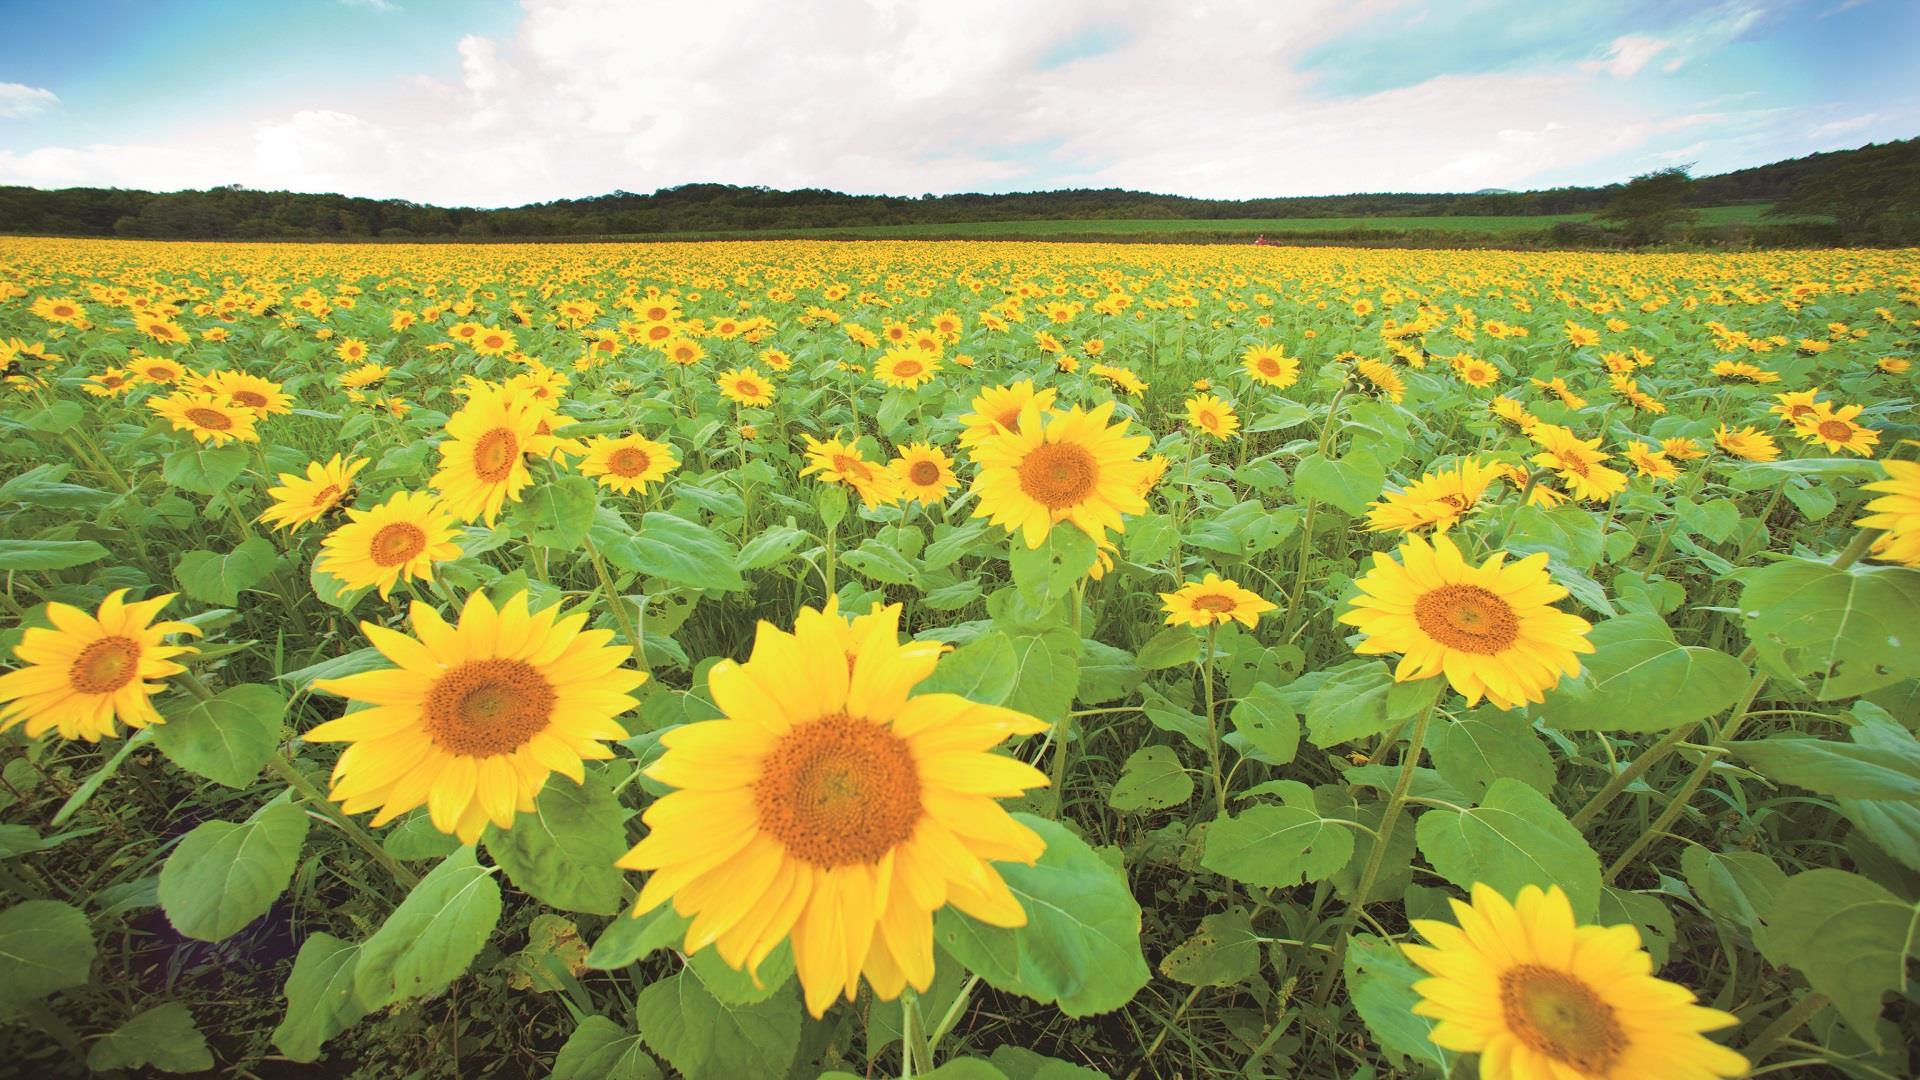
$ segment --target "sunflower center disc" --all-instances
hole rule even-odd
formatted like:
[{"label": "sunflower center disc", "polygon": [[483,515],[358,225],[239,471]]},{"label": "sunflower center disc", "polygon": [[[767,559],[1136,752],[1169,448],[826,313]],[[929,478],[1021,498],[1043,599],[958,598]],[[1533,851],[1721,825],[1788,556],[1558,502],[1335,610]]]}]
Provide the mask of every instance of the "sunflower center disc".
[{"label": "sunflower center disc", "polygon": [[1073,506],[1085,500],[1095,489],[1098,473],[1098,466],[1091,454],[1083,447],[1070,443],[1048,443],[1037,447],[1028,454],[1018,467],[1019,484],[1023,492],[1050,510],[1057,510]]},{"label": "sunflower center disc", "polygon": [[374,536],[369,546],[369,555],[376,564],[389,567],[400,565],[416,557],[425,549],[427,538],[425,533],[418,525],[402,522],[395,522],[382,527]]},{"label": "sunflower center disc", "polygon": [[895,377],[906,378],[918,376],[923,371],[923,366],[920,362],[912,360],[902,360],[895,365],[894,371]]},{"label": "sunflower center disc", "polygon": [[752,792],[760,823],[797,859],[824,867],[873,863],[910,837],[922,814],[921,788],[916,767],[906,743],[885,726],[837,714],[792,728],[767,757]]},{"label": "sunflower center disc", "polygon": [[1611,1007],[1582,982],[1562,972],[1535,965],[1521,965],[1504,974],[1501,985],[1502,1006],[1508,1027],[1531,1049],[1591,1075],[1606,1075],[1628,1043]]},{"label": "sunflower center disc", "polygon": [[647,470],[651,462],[645,451],[631,447],[624,447],[614,451],[609,455],[607,463],[609,470],[617,476],[628,478],[639,476]]},{"label": "sunflower center disc", "polygon": [[244,390],[230,392],[230,398],[233,404],[249,408],[264,408],[268,403],[268,399],[263,395],[255,391]]},{"label": "sunflower center disc", "polygon": [[939,479],[939,467],[934,462],[922,460],[913,463],[909,470],[909,477],[914,484],[924,486],[934,485]]},{"label": "sunflower center disc", "polygon": [[1819,434],[1826,439],[1837,441],[1847,441],[1851,436],[1852,429],[1848,424],[1838,421],[1828,420],[1820,423],[1818,427]]},{"label": "sunflower center disc", "polygon": [[476,443],[472,453],[473,466],[477,477],[485,483],[499,483],[505,481],[510,474],[512,465],[519,452],[519,440],[512,432],[502,428],[495,428],[485,433]]},{"label": "sunflower center disc", "polygon": [[339,500],[343,493],[341,486],[329,484],[321,489],[315,494],[312,504],[315,508],[323,510],[330,508]]},{"label": "sunflower center disc", "polygon": [[1019,431],[1019,409],[1009,409],[994,417],[994,422],[1010,431]]},{"label": "sunflower center disc", "polygon": [[195,425],[207,430],[224,431],[233,428],[233,420],[223,413],[213,409],[203,408],[193,408],[186,411],[185,415]]},{"label": "sunflower center disc", "polygon": [[1208,594],[1197,597],[1191,602],[1196,609],[1209,612],[1223,613],[1235,610],[1236,602],[1230,597],[1219,594]]},{"label": "sunflower center disc", "polygon": [[140,649],[138,641],[122,636],[112,636],[99,639],[87,645],[72,662],[68,675],[69,682],[75,691],[85,694],[105,694],[113,692],[133,681],[136,675]]},{"label": "sunflower center disc", "polygon": [[426,697],[424,711],[426,726],[436,745],[455,755],[486,757],[510,753],[548,727],[557,695],[539,670],[521,660],[491,659],[466,662],[445,672],[434,682]]},{"label": "sunflower center disc", "polygon": [[1511,606],[1502,598],[1478,586],[1454,584],[1442,586],[1423,595],[1416,601],[1414,614],[1419,627],[1430,637],[1451,649],[1484,655],[1498,654],[1512,645],[1518,637],[1518,620]]}]

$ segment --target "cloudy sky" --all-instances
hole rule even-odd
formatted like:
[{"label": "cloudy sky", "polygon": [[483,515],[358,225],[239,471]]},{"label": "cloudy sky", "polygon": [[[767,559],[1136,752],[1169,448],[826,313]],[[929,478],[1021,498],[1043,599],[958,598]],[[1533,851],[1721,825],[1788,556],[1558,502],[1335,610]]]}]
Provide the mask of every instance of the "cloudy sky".
[{"label": "cloudy sky", "polygon": [[1647,0],[950,0],[629,0],[168,0],[0,0],[0,184],[117,186],[170,190],[228,183],[490,207],[702,181],[906,194],[1112,186],[1209,197],[1540,187],[1605,182],[1674,163],[1696,162],[1696,175],[1920,133],[1920,4],[1912,0]]}]

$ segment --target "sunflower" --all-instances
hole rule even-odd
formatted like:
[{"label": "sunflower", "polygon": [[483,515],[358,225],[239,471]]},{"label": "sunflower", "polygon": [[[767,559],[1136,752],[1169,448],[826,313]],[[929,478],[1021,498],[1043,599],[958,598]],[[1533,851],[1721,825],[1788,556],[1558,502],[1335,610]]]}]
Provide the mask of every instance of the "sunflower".
[{"label": "sunflower", "polygon": [[357,365],[363,363],[368,355],[368,348],[365,342],[355,338],[347,338],[338,343],[334,351],[337,358],[343,362]]},{"label": "sunflower", "polygon": [[1797,423],[1800,419],[1814,413],[1818,404],[1816,400],[1819,389],[1775,394],[1777,404],[1769,406],[1769,412],[1780,417],[1789,423]]},{"label": "sunflower", "polygon": [[1257,381],[1278,388],[1285,388],[1297,381],[1300,369],[1300,362],[1295,358],[1285,355],[1283,347],[1278,345],[1254,345],[1244,351],[1241,360],[1242,368]]},{"label": "sunflower", "polygon": [[926,505],[940,504],[958,484],[951,458],[942,450],[925,442],[910,444],[900,451],[890,466],[898,477],[903,494]]},{"label": "sunflower", "polygon": [[43,297],[35,300],[30,309],[34,315],[50,322],[80,327],[86,320],[86,308],[69,297]]},{"label": "sunflower", "polygon": [[221,445],[231,441],[258,442],[255,426],[258,414],[252,410],[230,404],[222,398],[211,394],[195,394],[182,392],[148,400],[147,405],[156,413],[171,422],[174,430],[189,432],[197,442]]},{"label": "sunflower", "polygon": [[1513,904],[1489,885],[1475,884],[1471,903],[1450,900],[1458,926],[1435,920],[1414,920],[1412,925],[1430,944],[1401,945],[1406,956],[1431,976],[1412,985],[1422,1000],[1411,1011],[1437,1021],[1429,1036],[1436,1045],[1461,1053],[1479,1053],[1479,1075],[1486,1080],[1713,1080],[1745,1074],[1749,1063],[1739,1054],[1704,1037],[1703,1033],[1736,1025],[1734,1015],[1700,1006],[1689,989],[1653,976],[1653,963],[1633,925],[1579,925],[1562,889],[1524,886]]},{"label": "sunflower", "polygon": [[640,492],[678,468],[679,463],[671,447],[637,434],[630,434],[619,438],[597,437],[587,444],[585,456],[578,467],[582,475],[595,477],[601,486],[620,493]]},{"label": "sunflower", "polygon": [[512,331],[494,327],[483,327],[469,341],[476,352],[484,356],[498,355],[510,352],[517,348],[517,339]]},{"label": "sunflower", "polygon": [[371,825],[378,827],[425,803],[434,828],[474,844],[487,822],[510,829],[516,813],[532,813],[535,798],[554,771],[583,782],[582,760],[612,758],[602,742],[628,736],[615,718],[638,704],[629,694],[648,676],[622,667],[631,650],[611,644],[612,630],[585,628],[587,612],[560,615],[558,605],[533,612],[523,591],[496,608],[482,591],[469,597],[455,626],[418,601],[410,609],[415,637],[365,621],[360,625],[372,643],[395,667],[315,682],[315,689],[368,705],[306,732],[306,742],[349,742],[333,769],[330,797],[352,815],[379,808]]},{"label": "sunflower", "polygon": [[676,336],[666,340],[658,345],[669,362],[682,367],[690,366],[696,363],[706,355],[703,347],[691,338]]},{"label": "sunflower", "polygon": [[318,520],[348,500],[354,478],[369,462],[364,458],[345,463],[337,453],[327,463],[309,462],[304,477],[294,473],[281,473],[278,477],[281,486],[270,488],[266,494],[275,502],[257,518],[275,530],[300,527]]},{"label": "sunflower", "polygon": [[344,388],[351,390],[365,389],[376,385],[383,381],[392,370],[390,366],[366,363],[339,377],[339,384]]},{"label": "sunflower", "polygon": [[1405,393],[1405,382],[1390,364],[1368,358],[1359,358],[1354,363],[1355,373],[1376,393],[1396,403],[1403,402]]},{"label": "sunflower", "polygon": [[1573,409],[1583,409],[1587,404],[1587,400],[1572,391],[1563,378],[1556,377],[1550,380],[1532,379],[1533,385],[1554,394],[1561,402]]},{"label": "sunflower", "polygon": [[1090,372],[1125,393],[1134,396],[1140,396],[1147,390],[1148,384],[1137,376],[1133,371],[1124,367],[1102,364],[1093,364],[1090,368]]},{"label": "sunflower", "polygon": [[1564,329],[1568,342],[1575,347],[1585,347],[1597,345],[1601,339],[1597,331],[1571,321],[1566,321]]},{"label": "sunflower", "polygon": [[883,354],[874,364],[874,374],[877,379],[889,386],[897,388],[913,388],[930,381],[941,366],[935,354],[911,346],[891,350]]},{"label": "sunflower", "polygon": [[1881,494],[1863,507],[1873,513],[1856,521],[1857,527],[1884,529],[1886,533],[1874,540],[1871,551],[1875,559],[1920,567],[1920,463],[1897,460],[1887,460],[1880,463],[1889,475],[1887,479],[1864,485],[1863,490]]},{"label": "sunflower", "polygon": [[618,863],[626,869],[652,872],[636,899],[636,916],[667,902],[692,920],[683,946],[689,954],[714,945],[725,964],[751,973],[788,938],[807,1007],[817,1018],[840,996],[855,997],[863,974],[878,998],[893,999],[907,984],[924,992],[934,976],[933,913],[949,904],[979,921],[1006,928],[1024,925],[1028,916],[991,862],[1036,862],[1045,843],[994,802],[1046,784],[1045,776],[1019,760],[990,752],[1007,736],[1043,732],[1048,724],[1031,716],[946,693],[908,694],[933,672],[942,647],[935,642],[898,642],[899,605],[848,621],[829,603],[824,611],[803,607],[790,634],[762,621],[748,662],[721,661],[709,674],[709,688],[723,718],[681,726],[660,736],[666,753],[646,769],[647,776],[678,789],[655,801],[642,816],[651,832]]},{"label": "sunflower", "polygon": [[1457,374],[1462,381],[1475,388],[1483,388],[1493,385],[1499,381],[1500,373],[1496,367],[1484,360],[1468,357],[1458,363],[1455,369]]},{"label": "sunflower", "polygon": [[103,372],[88,378],[83,385],[85,392],[94,397],[108,397],[126,394],[132,389],[134,382],[130,372],[120,368],[109,368]]},{"label": "sunflower", "polygon": [[1780,450],[1772,437],[1750,426],[1735,431],[1724,424],[1717,428],[1714,436],[1716,444],[1725,452],[1735,457],[1752,461],[1771,461],[1780,457]]},{"label": "sunflower", "polygon": [[526,455],[544,456],[553,450],[554,439],[540,430],[550,414],[544,403],[508,391],[503,387],[474,380],[465,389],[469,400],[446,423],[447,438],[440,446],[441,461],[431,483],[441,494],[448,510],[463,523],[482,518],[491,527],[505,501],[519,501],[521,491],[533,481],[526,462]]},{"label": "sunflower", "polygon": [[187,331],[175,322],[165,318],[148,314],[137,314],[134,320],[137,328],[144,334],[158,343],[169,344],[185,343],[189,338]]},{"label": "sunflower", "polygon": [[372,510],[347,509],[348,523],[336,529],[322,540],[323,550],[314,567],[339,579],[349,588],[377,587],[383,600],[401,579],[432,581],[432,564],[460,557],[461,548],[451,540],[455,534],[455,522],[432,493],[400,491]]},{"label": "sunflower", "polygon": [[1712,369],[1712,374],[1724,380],[1762,384],[1778,382],[1781,377],[1777,372],[1761,368],[1749,362],[1743,361],[1724,360],[1715,364]]},{"label": "sunflower", "polygon": [[136,356],[129,361],[129,365],[134,374],[143,381],[157,385],[168,385],[186,376],[186,368],[178,362],[166,358]]},{"label": "sunflower", "polygon": [[1209,572],[1201,582],[1188,582],[1174,592],[1160,593],[1168,626],[1211,627],[1231,620],[1240,622],[1250,629],[1254,628],[1260,615],[1275,610],[1277,606],[1230,580],[1220,578],[1216,573]]},{"label": "sunflower", "polygon": [[892,471],[866,459],[855,442],[842,443],[838,438],[819,440],[810,435],[804,435],[808,465],[799,472],[801,476],[816,475],[822,480],[844,484],[851,487],[861,496],[863,504],[870,509],[897,501],[900,497],[898,476]]},{"label": "sunflower", "polygon": [[974,457],[981,468],[970,489],[980,497],[973,515],[1023,534],[1028,548],[1038,548],[1054,524],[1067,520],[1098,541],[1109,530],[1124,532],[1123,514],[1145,512],[1145,503],[1140,488],[1149,467],[1138,457],[1151,443],[1150,435],[1127,436],[1127,420],[1108,426],[1115,404],[1109,401],[1089,412],[1078,407],[1043,422],[1036,403],[1029,403],[1021,417],[1018,431],[1004,433],[977,448]]},{"label": "sunflower", "polygon": [[1590,623],[1550,606],[1568,593],[1546,573],[1547,553],[1539,552],[1504,567],[1505,552],[1496,553],[1480,568],[1467,564],[1449,537],[1436,535],[1431,542],[1410,535],[1398,549],[1399,561],[1375,552],[1373,568],[1356,582],[1360,594],[1337,620],[1356,627],[1365,637],[1355,648],[1360,655],[1404,654],[1393,675],[1400,682],[1443,675],[1473,706],[1484,696],[1502,710],[1542,701],[1544,691],[1581,670],[1576,654],[1595,651],[1586,639]]},{"label": "sunflower", "polygon": [[1224,440],[1233,437],[1240,426],[1240,422],[1231,405],[1218,396],[1204,393],[1195,395],[1184,403],[1189,424],[1216,439]]},{"label": "sunflower", "polygon": [[773,400],[774,392],[772,384],[756,370],[750,367],[743,367],[722,372],[715,382],[724,397],[742,406],[766,406]]},{"label": "sunflower", "polygon": [[1671,481],[1679,476],[1679,470],[1663,452],[1636,441],[1629,445],[1626,455],[1636,468],[1638,475],[1651,478],[1657,481]]},{"label": "sunflower", "polygon": [[24,723],[30,739],[55,729],[64,738],[94,742],[117,735],[116,718],[134,729],[166,722],[151,705],[150,697],[164,688],[160,680],[186,670],[171,657],[196,651],[192,646],[165,645],[165,637],[175,634],[201,635],[199,628],[181,621],[151,622],[176,594],[126,604],[126,588],[110,592],[94,615],[58,601],[46,604],[46,614],[53,627],[27,627],[13,653],[24,666],[0,676],[0,733]]},{"label": "sunflower", "polygon": [[1501,473],[1497,466],[1482,464],[1477,458],[1467,458],[1454,468],[1427,473],[1401,491],[1384,493],[1382,499],[1371,504],[1367,517],[1369,531],[1408,531],[1431,527],[1437,533],[1443,533],[1476,509],[1481,499]]},{"label": "sunflower", "polygon": [[1806,441],[1820,444],[1830,451],[1847,451],[1863,457],[1872,457],[1880,436],[1879,432],[1856,423],[1855,419],[1864,409],[1857,404],[1833,408],[1829,403],[1818,403],[1811,413],[1793,421],[1797,434]]},{"label": "sunflower", "polygon": [[1054,388],[1035,389],[1032,380],[1024,380],[1010,385],[982,388],[971,402],[973,412],[959,416],[959,422],[967,426],[958,439],[961,447],[972,447],[1001,433],[1002,428],[1008,431],[1018,431],[1022,412],[1030,401],[1036,403],[1043,418],[1051,413],[1057,392]]},{"label": "sunflower", "polygon": [[1540,423],[1527,433],[1543,449],[1531,459],[1535,464],[1555,471],[1561,481],[1577,499],[1605,501],[1625,490],[1629,479],[1626,475],[1603,464],[1612,456],[1599,450],[1600,439],[1583,440],[1568,429],[1557,425]]},{"label": "sunflower", "polygon": [[1661,451],[1670,458],[1679,461],[1696,460],[1707,456],[1707,451],[1694,439],[1676,436],[1662,440]]},{"label": "sunflower", "polygon": [[1489,409],[1497,419],[1524,433],[1528,431],[1540,421],[1526,409],[1524,404],[1515,399],[1503,395],[1494,397],[1489,404]]},{"label": "sunflower", "polygon": [[231,405],[253,410],[261,416],[291,413],[294,398],[282,390],[279,384],[258,376],[236,371],[221,371],[210,374],[209,380],[216,395],[224,395]]}]

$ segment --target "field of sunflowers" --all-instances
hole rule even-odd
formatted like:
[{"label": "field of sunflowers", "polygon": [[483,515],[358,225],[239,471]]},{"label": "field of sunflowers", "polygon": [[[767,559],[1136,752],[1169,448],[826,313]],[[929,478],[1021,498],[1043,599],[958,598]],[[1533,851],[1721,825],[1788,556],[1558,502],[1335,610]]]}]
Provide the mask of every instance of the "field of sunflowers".
[{"label": "field of sunflowers", "polygon": [[741,1078],[1425,1077],[1554,1080],[1911,1076],[1920,1030],[1920,542],[1919,255],[1898,251],[1618,254],[912,242],[441,246],[209,245],[0,239],[0,1032],[18,1075],[211,1071],[230,1076]]}]

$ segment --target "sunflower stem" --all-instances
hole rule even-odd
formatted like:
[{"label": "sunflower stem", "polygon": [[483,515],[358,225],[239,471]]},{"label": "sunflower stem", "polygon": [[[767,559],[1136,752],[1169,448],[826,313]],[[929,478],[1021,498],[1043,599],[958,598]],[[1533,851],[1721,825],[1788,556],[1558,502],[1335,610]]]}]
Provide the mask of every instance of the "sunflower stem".
[{"label": "sunflower stem", "polygon": [[1227,813],[1221,764],[1219,727],[1217,717],[1215,684],[1215,643],[1218,631],[1218,623],[1211,623],[1208,628],[1203,661],[1203,673],[1208,739],[1209,772],[1216,801],[1217,819],[1225,818]]},{"label": "sunflower stem", "polygon": [[328,799],[322,791],[300,772],[280,750],[276,749],[268,761],[268,767],[291,787],[309,805],[319,810],[335,824],[349,840],[364,851],[387,871],[394,881],[404,889],[411,890],[420,879],[385,850],[381,843]]},{"label": "sunflower stem", "polygon": [[[1064,816],[1068,737],[1072,726],[1073,712],[1070,701],[1056,722],[1052,733],[1053,755],[1050,765],[1050,786],[1054,794],[1054,818],[1058,819]],[[1075,583],[1071,597],[1070,623],[1076,642],[1076,652],[1081,648],[1083,598],[1088,578],[1082,576]]]},{"label": "sunflower stem", "polygon": [[1821,1011],[1829,1002],[1828,996],[1818,992],[1809,992],[1753,1039],[1742,1051],[1751,1065],[1757,1065],[1778,1045]]},{"label": "sunflower stem", "polygon": [[1443,694],[1435,694],[1414,723],[1395,786],[1385,807],[1374,843],[1345,916],[1329,962],[1316,990],[1315,1001],[1317,1006],[1324,1006],[1330,998],[1335,985],[1342,977],[1344,957],[1351,940],[1353,926],[1359,919],[1384,862],[1396,826],[1405,806],[1432,717]]},{"label": "sunflower stem", "polygon": [[935,1052],[939,1044],[958,1022],[971,996],[973,990],[980,980],[978,974],[970,974],[944,1015],[927,1036],[927,1048],[930,1059]]},{"label": "sunflower stem", "polygon": [[626,598],[618,592],[600,552],[589,537],[583,538],[584,546],[597,577],[603,594],[612,608],[616,621],[630,646],[635,663],[641,671],[651,674],[644,653],[644,643],[637,625],[627,607]]},{"label": "sunflower stem", "polygon": [[[1289,594],[1290,606],[1286,623],[1281,636],[1281,640],[1291,640],[1293,634],[1306,617],[1305,593],[1312,551],[1314,518],[1317,504],[1313,498],[1306,500],[1301,529],[1302,536],[1294,585]],[[1347,384],[1344,380],[1332,400],[1318,440],[1316,452],[1324,458],[1330,445],[1339,407],[1347,393]]]},{"label": "sunflower stem", "polygon": [[902,1080],[909,1080],[917,1073],[925,1074],[933,1071],[931,1048],[919,1015],[917,995],[910,987],[901,992],[902,1014]]}]

